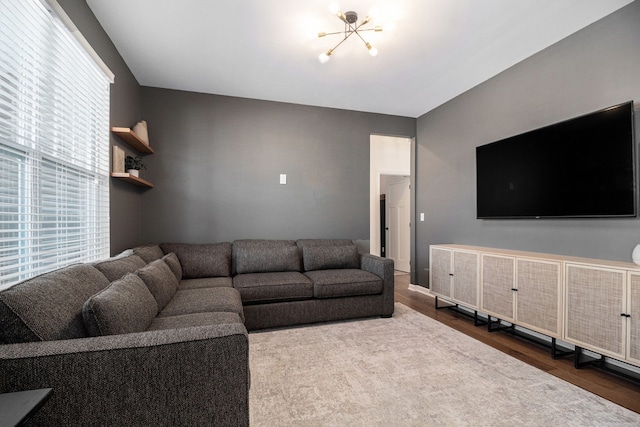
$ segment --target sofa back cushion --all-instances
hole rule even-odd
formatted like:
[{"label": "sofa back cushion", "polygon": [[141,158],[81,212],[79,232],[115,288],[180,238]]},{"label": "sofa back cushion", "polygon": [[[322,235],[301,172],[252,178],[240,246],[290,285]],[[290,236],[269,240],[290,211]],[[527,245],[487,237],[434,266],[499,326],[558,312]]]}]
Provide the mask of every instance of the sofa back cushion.
[{"label": "sofa back cushion", "polygon": [[82,314],[83,304],[88,298],[108,286],[109,282],[100,271],[88,264],[77,264],[32,278],[0,292],[0,341],[7,343],[56,340],[87,337],[88,333],[85,327]]},{"label": "sofa back cushion", "polygon": [[182,268],[182,275],[184,279],[191,279],[213,277],[227,277],[231,275],[231,244],[227,242],[222,243],[204,244],[164,243],[159,245],[165,254],[171,253],[175,253],[179,260]]},{"label": "sofa back cushion", "polygon": [[301,248],[307,247],[328,246],[354,246],[354,241],[347,239],[300,239],[295,242]]},{"label": "sofa back cushion", "polygon": [[182,272],[182,268],[179,259],[175,253],[172,252],[162,257],[162,259],[169,267],[178,281],[182,280],[183,273]]},{"label": "sofa back cushion", "polygon": [[160,246],[156,244],[146,245],[137,247],[133,249],[133,253],[134,253],[144,260],[147,264],[153,261],[161,258],[165,255]]},{"label": "sofa back cushion", "polygon": [[349,246],[307,246],[303,247],[303,253],[304,267],[305,271],[336,269],[356,269],[360,267],[359,262],[359,255],[355,245]]},{"label": "sofa back cushion", "polygon": [[86,328],[91,336],[113,335],[145,331],[158,313],[157,303],[142,279],[136,275],[129,273],[122,278],[111,283],[107,288],[92,296],[84,303],[82,313]]},{"label": "sofa back cushion", "polygon": [[237,274],[244,274],[253,273],[301,271],[301,262],[299,250],[293,241],[261,241],[245,241],[237,246],[234,241],[234,263]]},{"label": "sofa back cushion", "polygon": [[161,258],[136,271],[136,273],[146,285],[150,292],[156,300],[158,312],[162,310],[175,294],[179,283],[174,274],[166,263]]},{"label": "sofa back cushion", "polygon": [[109,282],[112,282],[121,278],[128,273],[134,273],[137,269],[145,266],[146,262],[136,254],[133,254],[128,256],[122,257],[111,258],[107,260],[101,261],[93,264],[95,268],[102,272]]}]

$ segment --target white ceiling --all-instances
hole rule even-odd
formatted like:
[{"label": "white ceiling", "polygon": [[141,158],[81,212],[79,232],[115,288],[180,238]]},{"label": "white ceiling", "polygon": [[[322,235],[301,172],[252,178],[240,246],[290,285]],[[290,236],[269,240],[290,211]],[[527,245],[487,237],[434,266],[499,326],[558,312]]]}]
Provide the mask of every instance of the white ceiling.
[{"label": "white ceiling", "polygon": [[328,11],[329,0],[86,0],[90,7],[141,85],[198,92],[413,117],[418,117],[528,57],[620,8],[634,0],[344,0],[339,3],[343,11],[354,10],[363,18],[373,10],[373,25],[383,25],[382,33],[366,32],[363,36],[380,50],[377,57],[371,57],[361,41],[354,37],[350,38],[336,50],[327,64],[320,64],[318,55],[340,41],[341,35],[317,39],[317,32],[343,31],[343,23]]}]

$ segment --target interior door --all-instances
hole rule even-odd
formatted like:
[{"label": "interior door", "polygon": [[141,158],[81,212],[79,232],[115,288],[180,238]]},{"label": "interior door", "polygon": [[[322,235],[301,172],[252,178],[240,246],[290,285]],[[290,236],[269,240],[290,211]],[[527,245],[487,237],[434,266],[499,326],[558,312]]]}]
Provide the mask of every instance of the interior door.
[{"label": "interior door", "polygon": [[389,230],[387,246],[387,251],[388,257],[394,260],[396,270],[410,273],[410,182],[409,177],[398,177],[398,179],[393,181],[389,184],[389,188],[387,200],[388,212],[388,226]]}]

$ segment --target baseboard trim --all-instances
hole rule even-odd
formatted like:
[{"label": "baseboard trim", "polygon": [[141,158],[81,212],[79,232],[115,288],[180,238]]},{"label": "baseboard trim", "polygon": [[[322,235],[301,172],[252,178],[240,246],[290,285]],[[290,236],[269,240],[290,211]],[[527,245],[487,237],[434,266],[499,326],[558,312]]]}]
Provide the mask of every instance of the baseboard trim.
[{"label": "baseboard trim", "polygon": [[411,284],[410,284],[408,288],[408,290],[420,293],[431,296],[433,296],[429,289],[422,286]]}]

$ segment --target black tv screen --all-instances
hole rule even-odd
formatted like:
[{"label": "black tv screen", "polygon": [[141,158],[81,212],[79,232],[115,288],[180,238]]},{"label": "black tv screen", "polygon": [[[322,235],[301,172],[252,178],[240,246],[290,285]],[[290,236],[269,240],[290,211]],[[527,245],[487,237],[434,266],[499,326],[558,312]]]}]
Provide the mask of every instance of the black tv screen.
[{"label": "black tv screen", "polygon": [[634,106],[632,101],[485,145],[476,147],[477,186],[477,217],[481,219],[502,218],[528,218],[635,217],[637,213],[634,118]]}]

